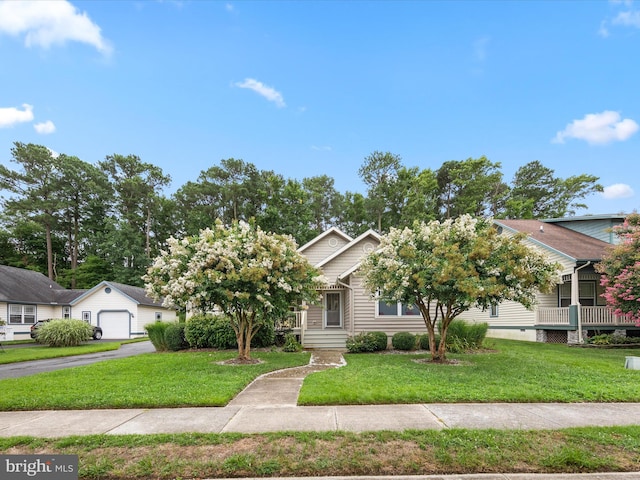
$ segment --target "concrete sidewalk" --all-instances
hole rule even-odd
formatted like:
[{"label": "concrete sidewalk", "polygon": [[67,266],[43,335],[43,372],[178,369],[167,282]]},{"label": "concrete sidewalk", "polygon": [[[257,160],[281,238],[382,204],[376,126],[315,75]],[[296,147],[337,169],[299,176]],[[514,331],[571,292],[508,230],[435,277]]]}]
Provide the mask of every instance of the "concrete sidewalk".
[{"label": "concrete sidewalk", "polygon": [[236,406],[165,409],[120,409],[14,412],[0,412],[0,437],[23,436],[52,437],[99,434],[144,434],[196,432],[205,433],[259,433],[283,431],[343,431],[358,432],[384,430],[469,428],[474,429],[556,429],[585,426],[613,426],[636,425],[640,422],[640,403],[626,404],[428,404],[303,407],[288,405]]}]

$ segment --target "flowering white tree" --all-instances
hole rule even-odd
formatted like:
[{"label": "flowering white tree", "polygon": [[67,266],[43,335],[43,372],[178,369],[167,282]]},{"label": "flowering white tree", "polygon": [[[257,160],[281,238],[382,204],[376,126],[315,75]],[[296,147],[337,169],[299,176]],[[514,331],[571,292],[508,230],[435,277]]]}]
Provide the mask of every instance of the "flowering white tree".
[{"label": "flowering white tree", "polygon": [[[432,361],[444,361],[446,357],[446,337],[449,324],[459,315],[473,307],[485,309],[506,300],[513,300],[529,308],[533,306],[537,291],[549,292],[557,279],[558,265],[549,263],[542,254],[523,243],[521,235],[510,237],[498,233],[489,220],[464,215],[453,220],[414,223],[413,228],[393,229],[381,239],[380,247],[365,258],[361,268],[366,288],[383,300],[397,301],[416,305],[420,311],[428,332]],[[436,346],[435,335],[439,323],[440,344]]]},{"label": "flowering white tree", "polygon": [[219,220],[212,229],[201,230],[200,235],[179,240],[172,238],[168,241],[169,249],[158,256],[144,278],[147,292],[154,299],[164,298],[164,306],[175,306],[205,313],[214,311],[216,307],[229,316],[237,338],[239,361],[250,361],[250,341],[262,325],[285,314],[291,306],[306,301],[314,303],[318,297],[316,289],[322,281],[321,272],[316,269],[297,250],[297,246],[292,237],[267,233],[242,221],[226,228]]}]

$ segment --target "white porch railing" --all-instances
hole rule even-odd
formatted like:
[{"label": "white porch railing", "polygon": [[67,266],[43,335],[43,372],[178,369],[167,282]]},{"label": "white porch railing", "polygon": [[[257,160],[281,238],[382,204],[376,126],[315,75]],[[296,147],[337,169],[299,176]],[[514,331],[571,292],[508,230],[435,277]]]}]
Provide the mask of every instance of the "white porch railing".
[{"label": "white porch railing", "polygon": [[[624,317],[616,316],[608,307],[600,306],[582,306],[580,310],[581,318],[581,322],[583,326],[634,326],[635,322]],[[569,307],[559,307],[557,308],[538,308],[536,312],[536,325],[544,325],[555,326],[570,325],[569,314]]]},{"label": "white porch railing", "polygon": [[615,315],[613,313],[608,307],[581,307],[581,317],[583,325],[612,325],[616,326],[620,325],[629,326],[627,325],[635,326],[635,321],[627,318]]},{"label": "white porch railing", "polygon": [[536,311],[536,325],[570,325],[569,316],[569,307],[564,307],[552,308],[547,307],[543,308],[538,308]]},{"label": "white porch railing", "polygon": [[278,321],[275,327],[280,330],[292,330],[294,334],[299,334],[301,339],[301,343],[303,343],[303,339],[305,330],[306,330],[307,310],[291,311],[285,318]]}]

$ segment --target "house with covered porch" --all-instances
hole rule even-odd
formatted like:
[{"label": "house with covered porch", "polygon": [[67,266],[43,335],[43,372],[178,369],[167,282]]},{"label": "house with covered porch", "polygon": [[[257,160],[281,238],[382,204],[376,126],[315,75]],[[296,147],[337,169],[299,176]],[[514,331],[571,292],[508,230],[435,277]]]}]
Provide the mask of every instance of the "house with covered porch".
[{"label": "house with covered porch", "polygon": [[595,215],[541,220],[495,220],[496,227],[502,234],[511,235],[522,232],[527,234],[527,242],[547,255],[550,261],[560,263],[561,270],[555,290],[549,294],[538,294],[537,304],[533,310],[528,310],[514,302],[506,302],[494,306],[488,311],[472,310],[462,315],[466,320],[489,323],[489,336],[552,343],[580,343],[585,337],[600,333],[616,333],[632,336],[640,335],[640,331],[633,321],[617,316],[608,308],[602,295],[603,289],[600,285],[600,275],[593,268],[602,258],[607,248],[618,240],[610,229],[624,221],[625,215]]},{"label": "house with covered porch", "polygon": [[[624,221],[625,215],[595,215],[541,220],[495,220],[496,229],[505,235],[513,235],[519,232],[527,233],[526,242],[545,253],[551,262],[558,262],[562,267],[556,289],[550,294],[539,294],[537,306],[531,311],[514,302],[504,302],[487,310],[473,309],[461,315],[462,319],[472,322],[486,322],[489,326],[488,336],[540,342],[575,343],[585,336],[603,332],[616,332],[628,335],[640,335],[640,331],[633,322],[613,315],[601,295],[600,276],[593,267],[600,261],[607,247],[617,241],[610,229]],[[354,239],[334,226],[298,249],[312,264],[321,269],[328,281],[321,291],[322,303],[293,313],[291,326],[306,348],[344,348],[348,337],[364,331],[383,331],[390,337],[401,330],[424,335],[426,330],[422,317],[415,306],[376,300],[364,289],[358,271],[363,256],[377,248],[381,236],[371,229]]]}]

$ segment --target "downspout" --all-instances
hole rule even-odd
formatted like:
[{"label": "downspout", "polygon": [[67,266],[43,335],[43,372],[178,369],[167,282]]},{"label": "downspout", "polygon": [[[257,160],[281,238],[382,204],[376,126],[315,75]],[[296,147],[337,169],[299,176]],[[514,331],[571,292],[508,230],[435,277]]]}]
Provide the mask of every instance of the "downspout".
[{"label": "downspout", "polygon": [[575,283],[572,275],[572,304],[577,304],[578,308],[577,309],[578,339],[578,343],[582,344],[584,342],[582,334],[581,306],[579,300],[579,284],[578,271],[590,265],[592,261],[587,261],[587,263],[581,266],[574,269]]},{"label": "downspout", "polygon": [[350,319],[350,332],[351,336],[355,336],[355,329],[354,306],[354,298],[353,287],[343,282],[339,278],[336,283],[350,290],[350,307],[349,311]]}]

